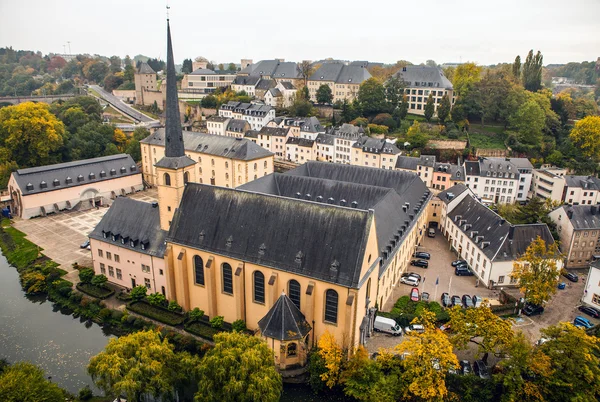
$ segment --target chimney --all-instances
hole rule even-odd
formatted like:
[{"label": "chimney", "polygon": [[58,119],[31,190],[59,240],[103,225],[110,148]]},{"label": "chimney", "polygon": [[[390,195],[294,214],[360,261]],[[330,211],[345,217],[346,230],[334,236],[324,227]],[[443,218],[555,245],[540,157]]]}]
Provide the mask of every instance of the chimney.
[{"label": "chimney", "polygon": [[568,210],[567,213],[568,218],[571,219],[573,218],[573,210]]}]

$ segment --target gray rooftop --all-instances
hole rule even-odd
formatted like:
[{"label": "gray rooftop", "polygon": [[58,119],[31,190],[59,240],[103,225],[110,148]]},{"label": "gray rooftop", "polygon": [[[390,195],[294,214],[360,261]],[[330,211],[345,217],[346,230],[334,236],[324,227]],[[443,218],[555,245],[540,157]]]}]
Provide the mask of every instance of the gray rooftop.
[{"label": "gray rooftop", "polygon": [[246,67],[239,72],[239,74],[247,74],[250,76],[269,76],[274,79],[281,78],[291,78],[289,79],[301,78],[300,70],[295,62],[281,62],[277,60],[263,60]]},{"label": "gray rooftop", "polygon": [[259,81],[261,79],[260,76],[236,76],[236,77],[232,83],[232,84],[239,85],[250,85],[255,86]]},{"label": "gray rooftop", "polygon": [[517,166],[511,162],[509,158],[479,157],[479,164],[480,176],[505,178],[518,179],[520,175]]},{"label": "gray rooftop", "polygon": [[[122,197],[118,197],[90,234],[90,238],[109,243],[113,243],[118,246],[156,257],[163,258],[165,250],[165,243],[166,231],[160,230],[160,223],[159,208],[149,203]],[[112,235],[118,235],[113,242]]]},{"label": "gray rooftop", "polygon": [[464,171],[464,167],[449,163],[435,162],[434,169],[435,171],[440,172],[447,173],[451,175],[450,180],[457,181],[464,181],[465,179]]},{"label": "gray rooftop", "polygon": [[265,91],[275,87],[277,84],[275,80],[269,79],[261,79],[256,86],[256,90],[265,90]]},{"label": "gray rooftop", "polygon": [[129,155],[125,154],[114,155],[57,164],[23,169],[19,169],[12,173],[24,196],[68,188],[83,185],[87,186],[93,183],[131,175],[140,174],[134,161]]},{"label": "gray rooftop", "polygon": [[413,170],[417,171],[417,166],[422,165],[420,166],[434,167],[436,158],[435,155],[422,155],[418,157],[398,156],[396,163],[396,168],[400,169]]},{"label": "gray rooftop", "polygon": [[[207,154],[241,160],[250,160],[272,156],[273,154],[249,140],[224,136],[207,134],[196,132],[184,131],[183,134],[184,143],[187,151],[201,152]],[[160,129],[140,142],[147,144],[164,146],[165,142],[164,135],[164,129]]]},{"label": "gray rooftop", "polygon": [[422,87],[453,89],[452,84],[445,76],[439,67],[421,66],[412,65],[404,67],[393,76],[400,78],[405,82],[408,87],[412,87],[417,86]]},{"label": "gray rooftop", "polygon": [[287,140],[286,145],[288,144],[292,145],[296,145],[300,147],[305,147],[310,148],[314,147],[315,141],[313,140],[308,139],[299,137],[289,137]]},{"label": "gray rooftop", "polygon": [[258,133],[258,134],[262,135],[283,137],[287,136],[288,132],[289,132],[289,128],[283,128],[275,127],[263,126]]},{"label": "gray rooftop", "polygon": [[319,144],[327,145],[331,145],[333,146],[335,142],[335,136],[330,134],[319,133],[316,138],[316,142]]},{"label": "gray rooftop", "polygon": [[575,205],[571,206],[564,206],[560,207],[565,210],[567,214],[572,213],[572,218],[569,218],[574,228],[579,230],[586,229],[600,229],[600,206],[596,205]]},{"label": "gray rooftop", "polygon": [[564,176],[566,183],[567,187],[573,187],[600,191],[600,179],[594,176],[584,176],[566,175]]},{"label": "gray rooftop", "polygon": [[145,62],[141,62],[137,70],[137,73],[140,74],[156,74],[156,72]]},{"label": "gray rooftop", "polygon": [[226,121],[229,119],[226,117],[221,116],[217,115],[213,115],[209,117],[208,117],[207,121],[214,122],[221,122],[221,123]]},{"label": "gray rooftop", "polygon": [[353,125],[348,123],[345,123],[338,127],[333,130],[333,134],[338,137],[346,139],[357,139],[361,136],[365,134],[363,127]]},{"label": "gray rooftop", "polygon": [[228,124],[226,130],[227,131],[237,132],[240,133],[244,133],[249,126],[249,124],[247,121],[238,119],[231,119]]},{"label": "gray rooftop", "polygon": [[464,192],[467,191],[467,187],[463,184],[459,183],[443,191],[438,194],[438,198],[442,200],[443,202],[447,204],[451,202],[454,198],[458,196]]},{"label": "gray rooftop", "polygon": [[310,81],[321,81],[351,84],[360,84],[372,77],[366,68],[359,66],[351,66],[339,63],[327,63],[322,65],[309,78]]},{"label": "gray rooftop", "polygon": [[293,90],[297,88],[290,82],[284,81],[280,83],[282,85],[284,89],[289,90]]},{"label": "gray rooftop", "polygon": [[274,97],[278,97],[282,96],[282,95],[281,91],[277,88],[270,88],[268,92]]},{"label": "gray rooftop", "polygon": [[282,341],[299,340],[304,338],[309,333],[312,328],[306,320],[304,315],[285,293],[282,294],[268,312],[258,323],[262,336],[275,339]]},{"label": "gray rooftop", "polygon": [[366,136],[362,136],[353,144],[353,148],[362,148],[363,152],[378,154],[391,154],[396,155],[400,153],[400,150],[392,143],[388,142],[384,139],[378,139]]}]

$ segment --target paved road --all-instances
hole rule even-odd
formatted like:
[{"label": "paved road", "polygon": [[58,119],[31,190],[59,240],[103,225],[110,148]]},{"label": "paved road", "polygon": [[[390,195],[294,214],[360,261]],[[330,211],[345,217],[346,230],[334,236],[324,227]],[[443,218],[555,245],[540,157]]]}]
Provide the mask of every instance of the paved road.
[{"label": "paved road", "polygon": [[138,122],[149,123],[156,122],[156,120],[140,112],[123,102],[119,99],[106,91],[98,85],[90,85],[89,87],[95,91],[106,101],[112,106]]}]

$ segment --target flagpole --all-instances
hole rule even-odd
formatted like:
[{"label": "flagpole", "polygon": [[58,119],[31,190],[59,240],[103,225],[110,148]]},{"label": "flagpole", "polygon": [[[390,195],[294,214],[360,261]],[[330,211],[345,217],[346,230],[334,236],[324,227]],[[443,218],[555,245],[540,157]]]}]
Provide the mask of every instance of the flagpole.
[{"label": "flagpole", "polygon": [[434,299],[433,299],[434,301],[437,300],[438,285],[439,283],[439,275],[436,280],[436,284],[435,291]]}]

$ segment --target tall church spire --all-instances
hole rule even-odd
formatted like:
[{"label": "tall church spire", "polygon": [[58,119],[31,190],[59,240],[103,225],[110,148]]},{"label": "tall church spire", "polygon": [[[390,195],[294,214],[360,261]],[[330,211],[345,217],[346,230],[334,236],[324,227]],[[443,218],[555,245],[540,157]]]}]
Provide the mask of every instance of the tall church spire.
[{"label": "tall church spire", "polygon": [[165,157],[180,157],[185,155],[184,145],[183,141],[178,100],[176,75],[174,63],[171,37],[169,20],[167,18],[167,48],[166,95],[166,119],[165,134],[166,142]]}]

